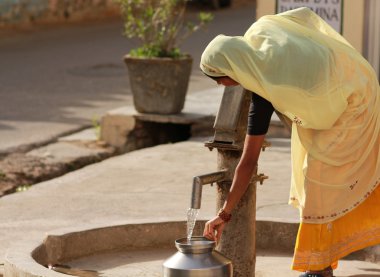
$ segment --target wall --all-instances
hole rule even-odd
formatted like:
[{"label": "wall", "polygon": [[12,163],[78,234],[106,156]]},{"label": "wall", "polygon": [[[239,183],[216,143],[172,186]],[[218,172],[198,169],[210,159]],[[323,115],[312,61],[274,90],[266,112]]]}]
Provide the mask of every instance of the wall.
[{"label": "wall", "polygon": [[[344,0],[343,9],[343,35],[359,52],[363,53],[364,22],[365,10],[365,5],[364,0]],[[274,14],[275,12],[276,0],[257,0],[257,10],[256,17],[259,18],[264,15],[269,14]]]},{"label": "wall", "polygon": [[364,55],[368,60],[371,64],[377,73],[380,81],[380,1],[376,0],[367,0],[366,3],[366,11],[365,9],[366,16],[364,42]]},{"label": "wall", "polygon": [[45,23],[48,22],[73,21],[82,19],[102,17],[113,14],[118,12],[117,6],[111,0],[36,0],[0,0],[0,27],[18,24],[27,24],[33,22],[41,22]]},{"label": "wall", "polygon": [[345,0],[344,3],[343,29],[343,35],[359,52],[363,54],[364,48],[363,46],[364,40],[365,4],[365,0]]}]

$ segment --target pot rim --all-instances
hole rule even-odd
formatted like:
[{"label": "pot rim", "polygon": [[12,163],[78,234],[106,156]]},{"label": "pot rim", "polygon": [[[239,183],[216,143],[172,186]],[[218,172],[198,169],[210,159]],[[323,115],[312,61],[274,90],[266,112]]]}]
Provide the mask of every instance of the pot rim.
[{"label": "pot rim", "polygon": [[216,244],[216,242],[212,240],[210,240],[202,236],[195,236],[191,238],[190,243],[191,244],[188,243],[187,238],[181,238],[176,240],[175,243],[176,247],[180,252],[185,253],[194,253],[192,254],[199,253],[203,253],[210,252],[215,248]]}]

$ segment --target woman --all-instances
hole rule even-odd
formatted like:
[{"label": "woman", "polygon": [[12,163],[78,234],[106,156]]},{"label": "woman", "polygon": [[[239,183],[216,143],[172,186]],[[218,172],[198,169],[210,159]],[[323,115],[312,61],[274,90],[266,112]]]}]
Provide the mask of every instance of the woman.
[{"label": "woman", "polygon": [[302,277],[331,277],[339,259],[357,250],[380,243],[380,193],[380,101],[380,90],[376,75],[371,67],[352,46],[317,15],[306,7],[276,15],[265,16],[252,25],[242,37],[217,36],[206,48],[201,59],[201,70],[222,85],[240,85],[254,93],[249,125],[242,157],[237,167],[229,195],[222,209],[216,217],[206,223],[204,234],[207,238],[219,240],[225,225],[233,215],[232,211],[244,193],[256,166],[262,144],[273,108],[292,121],[291,153],[292,161],[292,177],[289,203],[299,209],[301,222],[297,238],[292,268],[303,272]]}]

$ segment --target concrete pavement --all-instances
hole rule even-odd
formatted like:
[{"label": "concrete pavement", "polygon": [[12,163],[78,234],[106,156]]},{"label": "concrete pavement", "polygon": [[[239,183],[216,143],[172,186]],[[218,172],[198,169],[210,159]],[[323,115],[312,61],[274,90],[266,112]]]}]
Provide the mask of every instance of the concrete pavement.
[{"label": "concrete pavement", "polygon": [[[141,230],[131,237],[135,246],[140,242],[155,241],[153,238],[145,237],[143,233],[150,234],[149,227],[144,231],[144,224],[158,224],[162,222],[178,222],[183,225],[190,200],[192,176],[216,170],[216,151],[211,152],[202,145],[208,137],[198,138],[174,144],[166,144],[135,151],[100,162],[63,176],[34,186],[27,191],[3,197],[0,201],[0,254],[3,258],[8,251],[8,258],[26,268],[30,267],[30,252],[49,234],[74,234],[97,228],[134,225]],[[276,247],[274,241],[287,240],[279,226],[288,222],[298,222],[297,212],[287,206],[290,171],[290,160],[289,141],[285,139],[272,139],[272,146],[261,154],[259,170],[271,177],[257,191],[257,214],[259,234],[270,235],[267,251]],[[95,270],[104,276],[159,276],[161,262],[176,250],[156,248],[152,242],[152,248],[119,252],[100,253],[69,262],[69,265],[75,268]],[[285,254],[280,251],[270,252],[258,251],[257,276],[265,277],[274,276],[299,276],[290,270],[291,257],[288,248]],[[336,275],[341,277],[378,276],[380,266],[364,262],[343,261]],[[205,186],[203,191],[202,204],[198,220],[207,220],[215,214],[215,187]],[[177,235],[170,238],[174,241],[179,236],[185,236],[185,228],[176,227],[172,229],[159,229],[155,232],[156,236],[171,234],[172,230],[176,230]],[[281,224],[277,227],[268,227],[271,221]],[[61,276],[51,274],[28,275],[24,276]],[[94,249],[96,242],[86,243]],[[76,242],[69,245],[75,248]],[[40,266],[40,270],[47,270]]]},{"label": "concrete pavement", "polygon": [[[211,152],[202,145],[209,138],[198,138],[195,140],[158,146],[132,152],[97,163],[55,179],[34,186],[27,191],[3,197],[0,201],[0,256],[4,257],[6,250],[23,241],[42,240],[46,234],[58,229],[67,228],[81,230],[95,226],[108,226],[124,224],[151,222],[184,221],[190,201],[192,177],[214,171],[216,167],[216,151]],[[260,170],[272,178],[258,188],[258,218],[297,221],[297,214],[286,205],[290,171],[289,156],[289,142],[285,140],[273,140],[273,146],[264,152],[260,164]],[[215,187],[205,186],[199,220],[207,219],[215,214]]]}]

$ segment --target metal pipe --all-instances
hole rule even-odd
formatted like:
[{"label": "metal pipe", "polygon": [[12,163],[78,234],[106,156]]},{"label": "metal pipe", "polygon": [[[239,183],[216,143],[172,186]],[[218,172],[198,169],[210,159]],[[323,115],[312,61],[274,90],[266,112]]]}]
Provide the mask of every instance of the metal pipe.
[{"label": "metal pipe", "polygon": [[191,208],[196,209],[200,209],[201,204],[202,190],[203,185],[215,183],[213,182],[219,182],[224,180],[227,170],[222,170],[215,172],[206,174],[193,177],[192,197],[191,198]]}]

